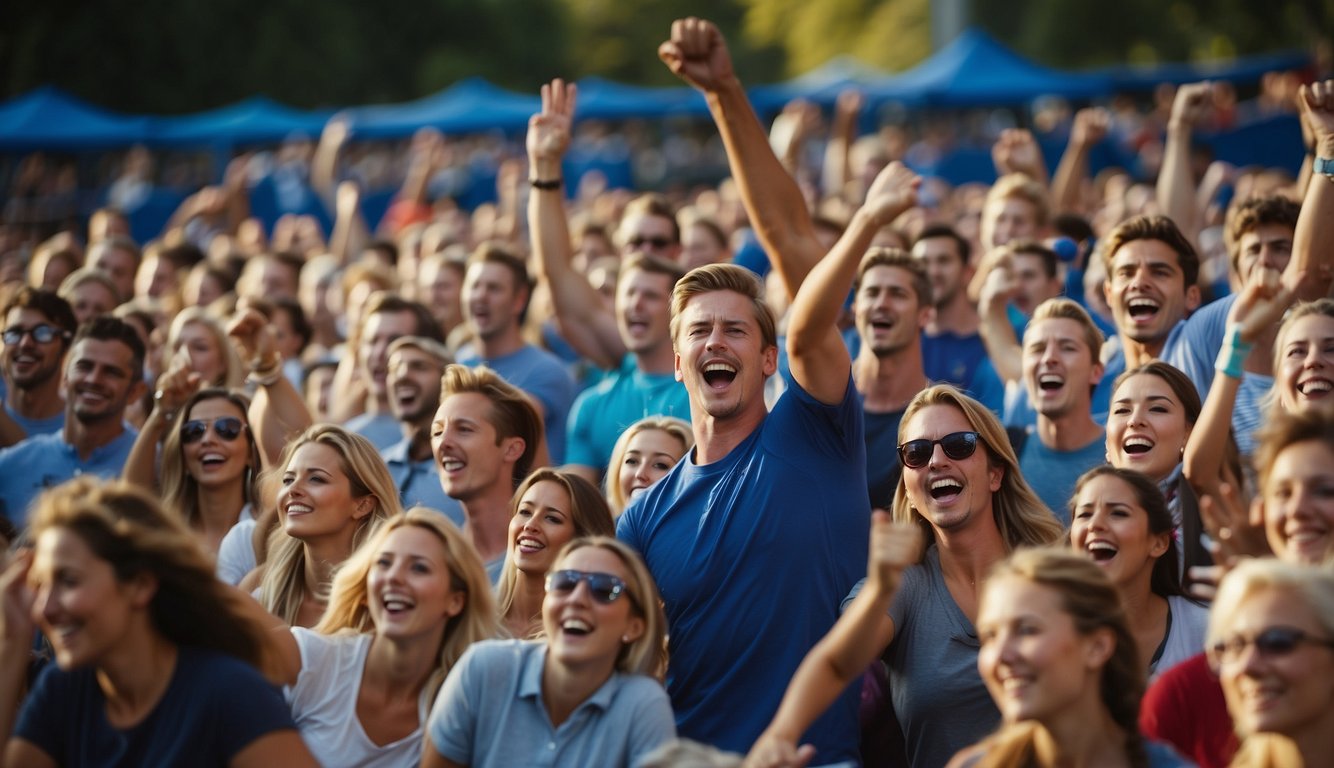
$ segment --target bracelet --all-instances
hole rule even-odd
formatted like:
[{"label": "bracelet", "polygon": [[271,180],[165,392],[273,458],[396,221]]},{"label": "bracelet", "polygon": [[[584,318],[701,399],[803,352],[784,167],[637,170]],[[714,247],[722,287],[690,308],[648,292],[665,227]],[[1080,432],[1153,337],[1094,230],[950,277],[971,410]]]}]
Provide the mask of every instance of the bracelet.
[{"label": "bracelet", "polygon": [[1243,363],[1254,347],[1254,343],[1247,343],[1242,340],[1240,326],[1234,325],[1229,327],[1215,363],[1215,368],[1218,372],[1235,379],[1241,379],[1243,375]]},{"label": "bracelet", "polygon": [[280,364],[267,371],[253,371],[246,377],[246,382],[261,387],[269,387],[276,383],[282,376],[282,370]]},{"label": "bracelet", "polygon": [[529,181],[531,186],[535,189],[546,191],[552,191],[560,189],[563,183],[563,179],[559,177],[550,180],[530,179]]}]

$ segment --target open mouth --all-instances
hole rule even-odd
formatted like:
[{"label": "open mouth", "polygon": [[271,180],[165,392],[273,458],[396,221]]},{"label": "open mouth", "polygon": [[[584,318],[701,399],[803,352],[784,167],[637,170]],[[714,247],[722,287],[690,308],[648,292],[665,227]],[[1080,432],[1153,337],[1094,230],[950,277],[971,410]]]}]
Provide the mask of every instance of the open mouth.
[{"label": "open mouth", "polygon": [[720,389],[729,385],[735,380],[737,373],[735,368],[725,363],[711,363],[704,368],[703,375],[706,384],[711,388]]},{"label": "open mouth", "polygon": [[942,478],[931,483],[929,492],[933,499],[939,500],[956,496],[961,493],[963,488],[962,484],[955,480],[947,478]]},{"label": "open mouth", "polygon": [[580,619],[567,619],[561,623],[561,629],[564,634],[576,636],[586,636],[592,632],[592,626],[586,622]]},{"label": "open mouth", "polygon": [[1160,304],[1155,300],[1144,297],[1131,298],[1127,305],[1127,312],[1134,320],[1146,320],[1150,319],[1156,315],[1160,309]]},{"label": "open mouth", "polygon": [[1124,441],[1122,447],[1124,452],[1129,455],[1139,455],[1147,453],[1153,449],[1154,443],[1146,438],[1138,437],[1131,437]]},{"label": "open mouth", "polygon": [[226,463],[226,457],[221,454],[209,452],[202,455],[200,459],[201,464],[205,467],[215,467]]},{"label": "open mouth", "polygon": [[1334,389],[1334,382],[1324,378],[1312,378],[1298,383],[1296,388],[1298,393],[1306,397],[1315,399],[1322,398],[1329,395]]},{"label": "open mouth", "polygon": [[307,505],[301,504],[289,504],[285,510],[287,515],[289,516],[308,514],[313,512],[313,508]]},{"label": "open mouth", "polygon": [[532,537],[525,536],[519,538],[516,543],[519,551],[524,554],[532,554],[546,548],[544,544]]},{"label": "open mouth", "polygon": [[1053,391],[1061,389],[1064,384],[1064,379],[1058,375],[1054,374],[1044,374],[1038,377],[1038,386],[1040,390],[1047,391]]},{"label": "open mouth", "polygon": [[415,607],[415,603],[405,596],[394,593],[395,594],[386,594],[382,599],[382,604],[388,614],[395,615],[408,611]]},{"label": "open mouth", "polygon": [[1103,541],[1095,541],[1090,543],[1086,546],[1086,550],[1095,562],[1104,563],[1113,559],[1117,554],[1119,550],[1113,544]]}]

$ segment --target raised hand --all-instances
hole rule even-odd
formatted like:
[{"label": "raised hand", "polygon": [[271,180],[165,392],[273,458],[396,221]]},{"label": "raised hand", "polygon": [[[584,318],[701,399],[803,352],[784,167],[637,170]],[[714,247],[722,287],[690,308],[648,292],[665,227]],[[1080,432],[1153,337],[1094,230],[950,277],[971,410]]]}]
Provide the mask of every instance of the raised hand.
[{"label": "raised hand", "polygon": [[542,111],[530,118],[526,143],[530,162],[559,162],[564,156],[570,142],[572,122],[577,100],[577,86],[558,78],[541,87]]},{"label": "raised hand", "polygon": [[18,552],[0,575],[0,597],[3,601],[3,606],[0,610],[0,621],[4,622],[0,630],[0,637],[6,649],[19,653],[26,659],[33,640],[34,626],[32,611],[35,595],[27,580],[32,560],[32,551],[24,549]]},{"label": "raised hand", "polygon": [[815,748],[811,745],[797,746],[791,742],[766,734],[761,735],[748,754],[743,764],[743,768],[805,768],[815,755]]},{"label": "raised hand", "polygon": [[1171,111],[1169,125],[1174,127],[1193,128],[1210,113],[1213,103],[1213,83],[1205,82],[1180,85],[1176,92]]},{"label": "raised hand", "polygon": [[1046,169],[1039,147],[1031,132],[1023,129],[1005,129],[1001,134],[992,149],[993,162],[1001,174],[1018,172],[1040,181],[1046,179]]},{"label": "raised hand", "polygon": [[1078,111],[1075,115],[1071,131],[1070,144],[1086,148],[1094,146],[1105,138],[1109,130],[1111,119],[1110,112],[1103,108],[1086,108]]},{"label": "raised hand", "polygon": [[659,46],[658,53],[660,58],[674,74],[701,91],[708,92],[716,91],[725,85],[735,82],[735,76],[726,43],[721,33],[713,23],[694,17],[673,21],[670,39]]},{"label": "raised hand", "polygon": [[1300,86],[1296,101],[1302,117],[1303,123],[1312,133],[1312,144],[1317,153],[1324,157],[1334,156],[1334,79]]},{"label": "raised hand", "polygon": [[280,362],[274,331],[264,316],[254,309],[249,309],[233,318],[227,329],[227,334],[237,346],[238,352],[242,360],[247,361],[252,371],[269,370]]},{"label": "raised hand", "polygon": [[918,190],[922,181],[920,177],[900,162],[891,163],[881,170],[868,190],[861,210],[870,214],[879,226],[886,226],[893,222],[898,216],[918,204]]},{"label": "raised hand", "polygon": [[1273,268],[1257,265],[1251,272],[1241,293],[1229,312],[1227,325],[1239,327],[1242,341],[1252,345],[1266,330],[1277,325],[1295,300],[1305,274],[1284,274]]},{"label": "raised hand", "polygon": [[979,308],[985,316],[991,308],[1003,307],[1017,294],[1017,284],[1013,277],[1008,256],[1002,256],[998,258],[988,259],[990,267],[979,295]]},{"label": "raised hand", "polygon": [[168,363],[167,370],[157,379],[155,395],[156,407],[168,419],[182,408],[190,397],[202,388],[203,382],[202,377],[192,369],[188,352],[185,347],[181,347]]},{"label": "raised hand", "polygon": [[923,532],[917,523],[902,523],[893,521],[888,512],[881,510],[874,510],[872,518],[872,525],[868,563],[868,587],[875,587],[885,594],[891,593],[897,589],[902,572],[919,560],[923,545]]}]

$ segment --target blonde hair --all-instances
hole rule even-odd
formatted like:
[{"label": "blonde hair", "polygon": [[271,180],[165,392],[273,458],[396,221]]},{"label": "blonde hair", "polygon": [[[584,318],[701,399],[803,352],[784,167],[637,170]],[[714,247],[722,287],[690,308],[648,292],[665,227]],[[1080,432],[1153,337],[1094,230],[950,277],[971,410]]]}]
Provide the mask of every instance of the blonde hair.
[{"label": "blonde hair", "polygon": [[629,501],[624,494],[619,481],[619,469],[624,460],[630,440],[637,434],[647,431],[661,431],[680,441],[682,445],[682,455],[690,451],[694,443],[694,437],[690,424],[682,419],[666,416],[650,416],[639,420],[625,429],[615,443],[604,477],[603,491],[614,515],[618,515],[623,512]]},{"label": "blonde hair", "polygon": [[457,394],[470,393],[480,394],[490,401],[489,413],[484,417],[495,428],[497,443],[506,438],[519,437],[525,442],[524,449],[514,466],[514,476],[516,480],[528,474],[544,432],[542,419],[529,396],[487,366],[471,367],[455,363],[447,366],[442,377],[440,403]]},{"label": "blonde hair", "polygon": [[1080,326],[1084,341],[1089,350],[1092,361],[1095,365],[1100,363],[1104,336],[1087,311],[1077,303],[1067,298],[1058,297],[1045,300],[1036,307],[1029,323],[1029,328],[1041,320],[1058,319],[1072,320]]},{"label": "blonde hair", "polygon": [[773,313],[764,300],[764,288],[759,278],[752,272],[743,267],[732,264],[710,264],[693,269],[677,282],[672,293],[669,332],[675,347],[680,328],[681,318],[690,300],[699,295],[714,292],[727,291],[739,294],[750,300],[753,315],[759,326],[764,347],[777,347],[776,321]]},{"label": "blonde hair", "polygon": [[168,428],[163,439],[161,457],[161,497],[165,506],[180,517],[187,525],[193,527],[198,523],[200,490],[197,480],[186,470],[180,433],[183,426],[189,420],[193,408],[200,402],[211,400],[223,400],[240,410],[242,426],[242,435],[247,445],[247,470],[242,479],[244,501],[251,506],[254,513],[258,516],[256,479],[262,468],[258,446],[249,425],[248,416],[249,401],[243,394],[218,388],[209,388],[198,391],[188,399]]},{"label": "blonde hair", "polygon": [[447,674],[469,646],[478,641],[496,637],[500,632],[489,578],[478,554],[459,529],[440,513],[419,506],[390,518],[377,528],[345,562],[335,575],[327,608],[315,631],[329,635],[341,632],[368,633],[375,629],[368,606],[367,577],[390,533],[401,528],[414,527],[433,533],[443,548],[451,591],[465,593],[466,601],[461,612],[447,621],[441,640],[437,664],[421,693],[425,700],[432,700]]},{"label": "blonde hair", "polygon": [[[539,482],[547,481],[558,484],[567,495],[570,505],[570,517],[574,538],[596,536],[615,537],[615,525],[611,510],[602,495],[592,483],[574,473],[548,468],[540,468],[531,473],[520,485],[513,495],[510,506],[510,518],[516,516],[524,494]],[[497,603],[500,616],[508,618],[519,586],[520,572],[513,558],[506,556],[496,589]],[[540,632],[540,620],[535,631]]]},{"label": "blonde hair", "polygon": [[224,369],[219,379],[204,382],[205,386],[223,387],[233,389],[241,387],[244,379],[244,372],[237,351],[230,341],[222,324],[204,309],[199,307],[187,307],[179,312],[171,322],[167,337],[166,352],[168,356],[173,355],[186,325],[196,324],[204,327],[217,345],[220,358]]},{"label": "blonde hair", "polygon": [[[332,424],[316,424],[287,445],[275,473],[283,473],[298,449],[307,444],[318,443],[332,448],[339,455],[339,470],[348,477],[353,498],[370,496],[374,500],[371,512],[357,521],[352,543],[353,552],[384,519],[402,513],[398,492],[383,460],[372,444],[364,437]],[[290,625],[294,623],[298,615],[305,592],[304,578],[306,559],[305,542],[288,535],[280,525],[271,534],[269,554],[260,588],[259,600],[264,607]]]},{"label": "blonde hair", "polygon": [[[941,405],[953,407],[961,412],[973,430],[979,433],[990,467],[1002,469],[1001,487],[992,496],[992,511],[995,524],[1007,549],[1011,551],[1023,546],[1052,544],[1063,538],[1063,527],[1027,483],[1019,470],[1018,461],[1005,430],[997,418],[981,404],[947,384],[939,384],[919,392],[908,405],[900,422],[899,443],[906,441],[905,431],[914,416],[927,407]],[[906,493],[906,470],[900,476],[892,505],[893,518],[899,522],[916,522],[923,527],[928,542],[934,541],[934,528],[913,506]]]},{"label": "blonde hair", "polygon": [[1266,590],[1278,590],[1288,593],[1288,602],[1295,600],[1305,605],[1311,612],[1319,626],[1327,635],[1334,636],[1334,573],[1322,567],[1298,565],[1272,558],[1255,558],[1244,560],[1225,575],[1220,584],[1210,613],[1207,636],[1207,646],[1211,648],[1225,638],[1228,629],[1245,601],[1257,593]]},{"label": "blonde hair", "polygon": [[632,611],[645,622],[644,633],[634,642],[623,646],[617,658],[616,669],[622,673],[645,675],[663,681],[667,667],[667,624],[662,602],[652,576],[641,558],[632,548],[615,538],[603,535],[572,540],[563,547],[553,562],[554,570],[572,553],[584,547],[593,547],[605,550],[615,555],[625,567],[627,573],[626,590],[631,601]]}]

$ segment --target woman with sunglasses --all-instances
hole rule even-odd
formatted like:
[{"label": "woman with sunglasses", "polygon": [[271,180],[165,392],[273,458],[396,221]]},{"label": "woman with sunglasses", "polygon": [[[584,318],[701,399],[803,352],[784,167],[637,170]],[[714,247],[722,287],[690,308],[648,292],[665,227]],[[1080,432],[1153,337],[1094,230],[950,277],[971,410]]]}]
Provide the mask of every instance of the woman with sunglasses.
[{"label": "woman with sunglasses", "polygon": [[472,645],[449,676],[431,714],[422,768],[437,768],[533,765],[629,766],[676,735],[672,711],[660,681],[666,666],[666,625],[656,587],[641,559],[626,545],[608,536],[573,540],[563,548],[547,577],[542,613],[545,638],[537,641],[490,641]]},{"label": "woman with sunglasses", "polygon": [[1167,747],[1143,740],[1138,730],[1137,715],[1145,681],[1143,661],[1130,630],[1118,591],[1096,565],[1066,549],[1038,548],[1018,551],[992,569],[983,587],[977,625],[981,645],[977,668],[1003,718],[1000,730],[955,757],[949,768],[1018,768],[1022,766],[1145,766],[1149,768],[1183,768],[1189,764]]},{"label": "woman with sunglasses", "polygon": [[497,602],[503,623],[515,638],[532,638],[543,632],[541,610],[545,595],[545,578],[556,555],[571,539],[590,536],[615,536],[615,525],[607,502],[592,483],[572,473],[543,467],[531,473],[520,485],[513,498],[513,510],[508,529],[508,550],[497,587]]},{"label": "woman with sunglasses", "polygon": [[1327,766],[1334,753],[1334,630],[1334,576],[1324,569],[1293,565],[1270,559],[1255,559],[1240,564],[1223,578],[1211,613],[1209,629],[1209,657],[1222,686],[1233,722],[1243,745],[1232,766],[1262,765],[1248,756],[1245,742],[1256,734],[1275,734],[1290,740],[1300,753],[1303,766]]},{"label": "woman with sunglasses", "polygon": [[289,444],[282,459],[277,503],[280,525],[270,538],[269,558],[242,582],[242,589],[259,584],[259,603],[290,626],[313,627],[323,615],[332,575],[382,521],[402,512],[397,490],[382,458],[368,440],[335,425],[318,423]]},{"label": "woman with sunglasses", "polygon": [[292,715],[313,755],[324,765],[354,765],[366,768],[419,765],[422,754],[422,727],[441,684],[469,645],[499,635],[490,582],[478,555],[456,526],[437,512],[418,507],[387,520],[340,568],[333,582],[328,609],[315,628],[274,632],[272,646],[279,660],[278,680],[285,685]]},{"label": "woman with sunglasses", "polygon": [[[146,493],[125,483],[101,483],[85,476],[46,493],[30,523],[35,553],[22,553],[0,580],[5,607],[0,613],[0,720],[6,730],[5,766],[109,765],[164,766],[315,766],[278,691],[256,669],[263,657],[264,630],[243,603],[250,601],[214,579],[210,563],[183,524]],[[55,651],[55,663],[42,670],[9,733],[30,661],[34,626],[40,627]]]},{"label": "woman with sunglasses", "polygon": [[[987,408],[948,385],[936,385],[920,392],[908,405],[901,424],[899,453],[903,468],[893,503],[893,524],[878,511],[873,525],[868,575],[853,591],[838,622],[805,658],[788,688],[778,712],[751,752],[752,765],[786,765],[801,754],[796,746],[803,733],[849,684],[859,678],[872,660],[883,655],[889,663],[891,695],[903,733],[910,765],[944,765],[956,752],[983,737],[1000,718],[977,671],[978,645],[974,625],[982,576],[1017,547],[1055,543],[1062,536],[1062,526],[1021,477],[1015,455],[1002,425]],[[918,543],[924,535],[928,545],[923,551]]]},{"label": "woman with sunglasses", "polygon": [[1070,506],[1071,522],[1070,543],[1076,551],[1091,559],[1111,580],[1121,594],[1133,638],[1152,678],[1157,670],[1165,670],[1203,650],[1208,611],[1187,598],[1181,584],[1172,516],[1158,487],[1141,473],[1105,465],[1090,470],[1078,479]]}]

